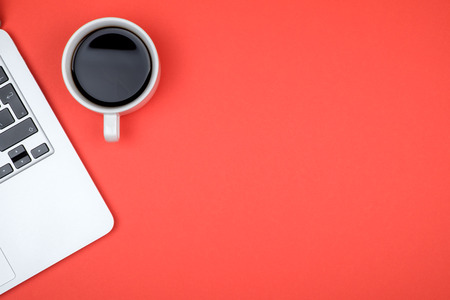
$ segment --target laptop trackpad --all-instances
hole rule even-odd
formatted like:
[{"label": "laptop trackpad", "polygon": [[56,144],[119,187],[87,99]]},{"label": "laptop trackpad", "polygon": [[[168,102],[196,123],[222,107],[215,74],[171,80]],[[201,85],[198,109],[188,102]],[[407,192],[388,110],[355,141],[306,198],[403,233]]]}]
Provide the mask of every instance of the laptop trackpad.
[{"label": "laptop trackpad", "polygon": [[15,278],[15,274],[12,269],[4,254],[2,250],[0,248],[0,286],[4,285],[5,284]]}]

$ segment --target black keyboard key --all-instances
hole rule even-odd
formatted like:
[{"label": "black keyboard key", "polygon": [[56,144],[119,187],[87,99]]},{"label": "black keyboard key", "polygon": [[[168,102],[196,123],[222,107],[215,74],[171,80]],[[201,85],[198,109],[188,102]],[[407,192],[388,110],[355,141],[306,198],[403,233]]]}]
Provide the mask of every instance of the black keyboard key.
[{"label": "black keyboard key", "polygon": [[31,153],[34,159],[36,159],[48,152],[49,150],[48,146],[44,143],[31,150]]},{"label": "black keyboard key", "polygon": [[28,112],[21,101],[12,84],[8,84],[2,88],[0,88],[0,99],[3,104],[9,104],[12,110],[17,118],[20,119],[24,117],[28,114]]},{"label": "black keyboard key", "polygon": [[31,159],[29,155],[27,153],[25,156],[14,162],[15,167],[18,169],[22,167],[31,162]]},{"label": "black keyboard key", "polygon": [[9,164],[7,164],[1,167],[0,168],[0,179],[1,179],[6,176],[13,172],[13,169],[11,165]]},{"label": "black keyboard key", "polygon": [[3,129],[10,125],[14,122],[14,118],[13,117],[9,111],[8,109],[4,109],[0,111],[0,129]]},{"label": "black keyboard key", "polygon": [[18,169],[32,161],[23,145],[21,145],[8,152],[8,154],[17,169]]},{"label": "black keyboard key", "polygon": [[8,78],[2,67],[0,67],[0,85],[6,82],[7,80],[8,82]]},{"label": "black keyboard key", "polygon": [[10,157],[13,162],[17,160],[26,155],[27,155],[27,153],[24,146],[22,145],[19,146],[8,152],[9,157]]},{"label": "black keyboard key", "polygon": [[28,118],[23,121],[5,131],[0,134],[0,151],[2,152],[14,145],[18,143],[28,137],[36,133],[38,130],[31,118]]}]

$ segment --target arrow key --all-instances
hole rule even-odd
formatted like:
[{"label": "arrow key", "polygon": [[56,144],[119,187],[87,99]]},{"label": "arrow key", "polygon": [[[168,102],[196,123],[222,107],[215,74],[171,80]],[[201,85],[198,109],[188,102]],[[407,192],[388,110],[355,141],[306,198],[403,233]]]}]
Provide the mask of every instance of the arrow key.
[{"label": "arrow key", "polygon": [[21,145],[8,152],[8,154],[10,157],[16,168],[18,169],[31,162],[31,159],[25,149],[23,145]]},{"label": "arrow key", "polygon": [[1,167],[0,168],[0,179],[1,179],[6,176],[13,172],[13,169],[11,165],[9,164],[7,164]]},{"label": "arrow key", "polygon": [[48,152],[49,150],[48,146],[44,143],[31,150],[31,153],[34,159],[36,159]]}]

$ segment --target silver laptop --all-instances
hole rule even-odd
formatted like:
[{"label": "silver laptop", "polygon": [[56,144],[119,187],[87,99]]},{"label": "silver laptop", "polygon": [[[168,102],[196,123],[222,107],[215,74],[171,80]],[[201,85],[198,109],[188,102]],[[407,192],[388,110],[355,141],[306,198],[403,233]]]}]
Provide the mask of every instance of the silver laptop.
[{"label": "silver laptop", "polygon": [[111,214],[63,130],[9,35],[5,31],[0,29],[0,295],[10,289],[108,233],[113,228],[113,219]]}]

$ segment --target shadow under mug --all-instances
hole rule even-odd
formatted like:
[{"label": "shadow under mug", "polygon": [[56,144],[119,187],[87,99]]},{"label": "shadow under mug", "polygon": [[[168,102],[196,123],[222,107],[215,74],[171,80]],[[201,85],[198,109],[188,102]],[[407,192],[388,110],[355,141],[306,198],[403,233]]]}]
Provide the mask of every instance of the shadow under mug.
[{"label": "shadow under mug", "polygon": [[[141,28],[135,24],[125,19],[108,17],[94,20],[79,28],[72,36],[67,43],[63,53],[62,62],[62,72],[64,81],[70,93],[80,104],[93,111],[100,113],[104,115],[104,137],[107,142],[115,142],[119,140],[120,136],[120,116],[134,111],[142,107],[153,95],[158,85],[160,77],[160,65],[157,51],[152,41],[146,32]],[[120,106],[111,106],[100,105],[89,100],[78,87],[72,71],[73,61],[78,47],[83,41],[87,37],[92,33],[103,28],[118,28],[127,30],[139,38],[144,44],[147,49],[151,62],[151,66],[150,77],[147,84],[141,90],[137,97],[130,102]]]}]

